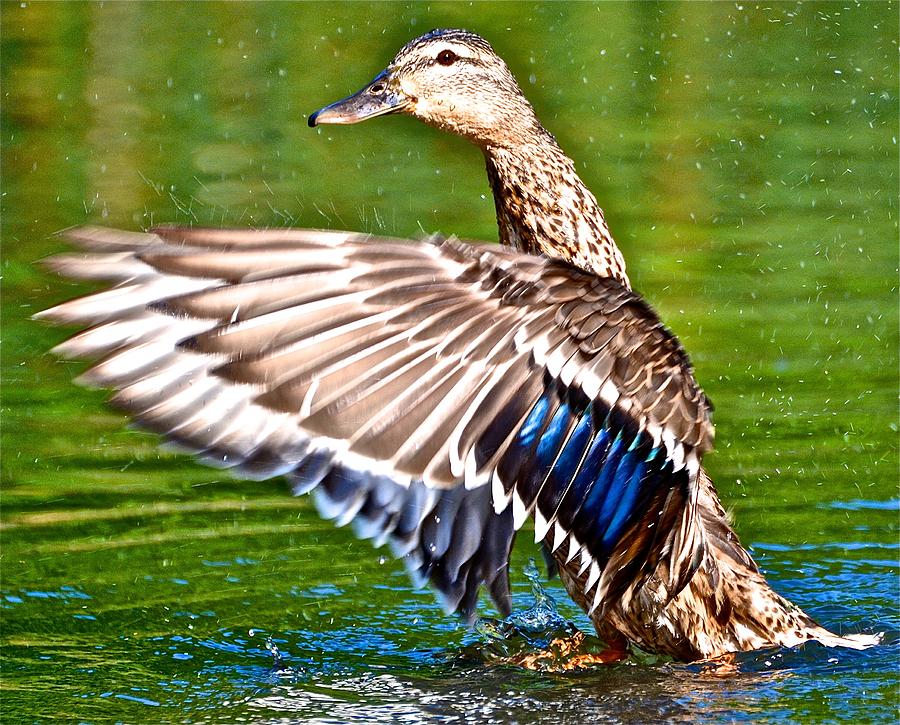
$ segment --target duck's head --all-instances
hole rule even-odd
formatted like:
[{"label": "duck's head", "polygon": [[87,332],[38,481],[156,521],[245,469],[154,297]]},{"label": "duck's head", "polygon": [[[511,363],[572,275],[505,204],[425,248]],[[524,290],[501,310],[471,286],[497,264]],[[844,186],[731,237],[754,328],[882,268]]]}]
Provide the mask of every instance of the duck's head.
[{"label": "duck's head", "polygon": [[372,82],[356,93],[321,109],[310,116],[308,122],[311,127],[321,124],[351,124],[386,114],[399,113],[413,116],[429,124],[468,138],[481,146],[503,145],[522,142],[522,135],[540,130],[532,109],[505,63],[482,37],[463,30],[433,30],[411,41],[401,49],[388,65]]}]

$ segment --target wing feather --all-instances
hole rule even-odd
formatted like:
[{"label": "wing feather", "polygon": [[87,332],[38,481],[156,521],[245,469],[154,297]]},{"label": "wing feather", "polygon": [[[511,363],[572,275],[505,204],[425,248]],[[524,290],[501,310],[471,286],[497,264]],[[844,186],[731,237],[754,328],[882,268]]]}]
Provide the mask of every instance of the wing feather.
[{"label": "wing feather", "polygon": [[64,303],[37,316],[51,321],[88,327],[56,348],[59,355],[96,360],[82,381],[116,390],[111,401],[171,443],[198,454],[205,462],[256,477],[287,475],[297,493],[313,490],[321,514],[380,544],[388,541],[417,579],[432,581],[449,608],[472,616],[479,587],[484,584],[502,612],[509,609],[508,561],[515,531],[530,512],[536,520],[536,532],[559,557],[579,558],[594,608],[633,594],[647,576],[663,577],[664,591],[673,597],[693,571],[705,544],[696,518],[699,457],[712,446],[711,406],[695,382],[685,351],[642,300],[615,280],[598,278],[561,261],[531,256],[505,248],[436,238],[416,243],[349,233],[277,229],[257,231],[162,227],[147,235],[83,227],[67,234],[84,252],[51,258],[47,265],[67,277],[112,281],[111,289]]}]

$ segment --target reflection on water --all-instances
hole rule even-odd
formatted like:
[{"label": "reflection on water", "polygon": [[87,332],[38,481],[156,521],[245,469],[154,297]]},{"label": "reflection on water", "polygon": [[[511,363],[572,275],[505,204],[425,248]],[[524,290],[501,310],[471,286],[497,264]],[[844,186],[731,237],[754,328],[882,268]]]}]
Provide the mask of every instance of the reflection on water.
[{"label": "reflection on water", "polygon": [[[897,67],[898,19],[894,3],[817,4],[649,3],[550,4],[8,3],[3,5],[0,230],[3,242],[2,629],[4,719],[144,722],[406,721],[417,722],[896,721],[898,648],[897,511]],[[31,324],[28,315],[82,289],[47,276],[33,262],[60,249],[57,230],[85,222],[136,228],[160,222],[349,228],[407,236],[438,230],[468,238],[495,239],[494,211],[478,151],[407,119],[389,118],[350,129],[307,129],[306,114],[366,82],[406,39],[440,25],[469,27],[493,41],[602,204],[629,262],[631,278],[690,349],[699,379],[716,404],[717,450],[707,460],[744,542],[752,547],[776,589],[834,630],[886,632],[884,644],[862,653],[817,646],[740,655],[733,677],[637,655],[620,664],[567,675],[530,672],[498,662],[512,648],[541,647],[571,623],[591,629],[557,583],[544,584],[561,617],[518,575],[534,552],[520,541],[513,566],[517,627],[491,641],[442,614],[429,592],[411,589],[401,565],[317,519],[306,499],[291,499],[280,482],[238,482],[157,448],[154,437],[127,430],[96,393],[70,384],[80,368],[45,353],[67,333]]]}]

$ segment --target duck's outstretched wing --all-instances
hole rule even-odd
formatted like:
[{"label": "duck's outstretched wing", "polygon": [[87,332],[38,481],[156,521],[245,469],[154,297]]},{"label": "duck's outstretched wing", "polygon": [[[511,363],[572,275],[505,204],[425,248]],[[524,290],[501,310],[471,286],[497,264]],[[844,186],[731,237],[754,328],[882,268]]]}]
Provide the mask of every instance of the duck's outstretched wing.
[{"label": "duck's outstretched wing", "polygon": [[37,318],[88,327],[55,349],[62,356],[97,361],[81,378],[86,384],[116,389],[112,401],[143,425],[213,464],[249,477],[288,476],[297,492],[313,490],[321,513],[341,524],[353,521],[360,535],[391,544],[413,572],[432,581],[451,609],[472,615],[480,585],[485,583],[502,612],[509,610],[508,563],[514,532],[533,513],[537,539],[582,561],[589,604],[604,606],[654,572],[673,597],[691,575],[704,549],[696,512],[698,458],[712,445],[710,409],[679,343],[638,296],[615,281],[596,277],[562,262],[489,246],[439,239],[414,243],[355,234],[306,230],[214,230],[170,227],[144,234],[83,227],[67,234],[85,252],[51,257],[47,264],[65,276],[111,281],[112,288],[41,312]]}]

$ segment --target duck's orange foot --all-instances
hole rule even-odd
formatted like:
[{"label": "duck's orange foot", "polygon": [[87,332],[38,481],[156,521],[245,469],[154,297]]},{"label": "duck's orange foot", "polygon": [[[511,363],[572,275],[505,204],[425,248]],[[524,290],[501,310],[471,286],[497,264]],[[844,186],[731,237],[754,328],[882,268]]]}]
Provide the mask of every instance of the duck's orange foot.
[{"label": "duck's orange foot", "polygon": [[716,678],[727,678],[735,675],[739,673],[739,669],[737,659],[734,653],[726,653],[717,657],[702,661],[697,664],[701,664],[700,674],[706,676]]},{"label": "duck's orange foot", "polygon": [[532,670],[551,672],[566,672],[584,669],[597,665],[609,665],[623,660],[629,655],[625,646],[614,646],[598,652],[585,651],[585,634],[579,631],[570,636],[554,639],[545,649],[537,652],[523,653],[508,658],[507,662]]}]

